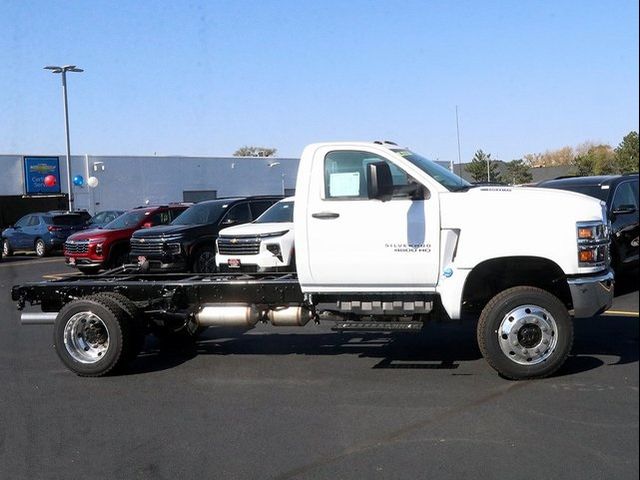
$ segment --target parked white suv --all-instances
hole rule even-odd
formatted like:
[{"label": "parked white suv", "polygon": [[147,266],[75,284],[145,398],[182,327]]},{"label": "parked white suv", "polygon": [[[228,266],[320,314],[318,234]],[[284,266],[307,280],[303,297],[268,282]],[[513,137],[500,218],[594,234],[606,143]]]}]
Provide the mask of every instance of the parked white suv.
[{"label": "parked white suv", "polygon": [[221,230],[217,242],[217,249],[216,260],[219,272],[231,272],[235,271],[250,272],[272,272],[295,271],[294,236],[293,219],[294,197],[288,197],[273,205],[254,221],[250,223],[231,227]]}]

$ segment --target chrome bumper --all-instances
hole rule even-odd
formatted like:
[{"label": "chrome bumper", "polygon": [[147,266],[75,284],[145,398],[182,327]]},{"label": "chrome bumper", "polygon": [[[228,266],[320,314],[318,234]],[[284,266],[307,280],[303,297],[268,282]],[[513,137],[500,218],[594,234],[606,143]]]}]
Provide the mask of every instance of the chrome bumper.
[{"label": "chrome bumper", "polygon": [[574,317],[579,318],[587,318],[601,313],[611,307],[613,301],[614,291],[614,273],[609,269],[607,272],[594,276],[589,276],[570,278],[568,280],[574,311]]}]

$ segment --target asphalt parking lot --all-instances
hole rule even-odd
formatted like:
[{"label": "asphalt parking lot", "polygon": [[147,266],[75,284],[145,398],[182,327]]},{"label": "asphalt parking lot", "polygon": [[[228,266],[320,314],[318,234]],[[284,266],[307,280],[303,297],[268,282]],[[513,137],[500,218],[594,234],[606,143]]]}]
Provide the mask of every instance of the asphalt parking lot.
[{"label": "asphalt parking lot", "polygon": [[573,354],[558,374],[546,380],[511,382],[500,378],[482,359],[475,343],[472,324],[431,324],[422,334],[342,334],[310,325],[300,330],[259,327],[244,335],[208,331],[194,348],[161,349],[152,338],[126,375],[95,379],[80,378],[63,368],[52,347],[51,326],[19,326],[19,316],[9,297],[10,285],[71,273],[60,257],[41,259],[23,256],[4,259],[0,265],[0,420],[0,479],[138,478],[330,479],[485,478],[637,479],[638,469],[638,303],[637,276],[632,276],[617,285],[619,295],[608,315],[577,321]]}]

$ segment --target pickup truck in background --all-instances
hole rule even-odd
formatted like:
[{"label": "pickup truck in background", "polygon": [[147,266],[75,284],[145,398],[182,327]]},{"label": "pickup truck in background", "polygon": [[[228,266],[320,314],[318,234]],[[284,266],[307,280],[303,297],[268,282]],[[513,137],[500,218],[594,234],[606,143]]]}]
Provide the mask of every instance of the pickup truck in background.
[{"label": "pickup truck in background", "polygon": [[233,197],[200,202],[192,206],[169,224],[134,233],[131,239],[131,248],[130,257],[132,262],[142,265],[145,270],[164,272],[179,272],[212,273],[216,272],[215,251],[215,243],[219,231],[225,227],[247,223],[258,217],[267,209],[281,198],[276,196],[253,196],[251,197]]},{"label": "pickup truck in background", "polygon": [[153,328],[165,328],[172,333],[194,334],[207,326],[252,326],[261,321],[277,326],[302,326],[310,322],[331,321],[335,330],[419,331],[429,319],[477,319],[477,344],[488,363],[507,379],[528,379],[549,376],[562,366],[570,352],[573,339],[573,318],[590,317],[605,311],[613,301],[613,275],[609,267],[609,221],[602,201],[571,192],[536,188],[474,187],[444,168],[407,149],[388,142],[312,143],[301,153],[296,186],[294,225],[297,273],[149,275],[134,271],[26,284],[13,287],[12,297],[21,309],[28,304],[39,305],[43,313],[23,312],[22,323],[53,323],[55,349],[65,366],[82,376],[101,376],[127,364],[141,350],[141,339]]},{"label": "pickup truck in background", "polygon": [[273,205],[255,220],[250,223],[226,228],[220,231],[217,241],[217,247],[216,260],[219,272],[290,272],[295,270],[294,227],[293,221],[294,197],[288,197]]}]

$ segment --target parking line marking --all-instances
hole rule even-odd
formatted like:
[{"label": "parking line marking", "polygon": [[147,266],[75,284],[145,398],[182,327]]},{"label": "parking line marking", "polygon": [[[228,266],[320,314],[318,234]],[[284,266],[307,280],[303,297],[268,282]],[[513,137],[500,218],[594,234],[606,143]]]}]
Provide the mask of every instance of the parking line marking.
[{"label": "parking line marking", "polygon": [[603,315],[608,315],[606,314],[613,315],[636,317],[640,316],[639,312],[628,311],[618,310],[608,310],[603,313]]},{"label": "parking line marking", "polygon": [[33,260],[4,263],[0,264],[0,268],[7,268],[12,266],[27,265],[37,265],[47,263],[64,262],[64,258],[54,258],[56,259],[38,260]]},{"label": "parking line marking", "polygon": [[48,274],[42,275],[42,278],[56,280],[79,274],[76,272],[65,272],[63,273],[58,273]]}]

